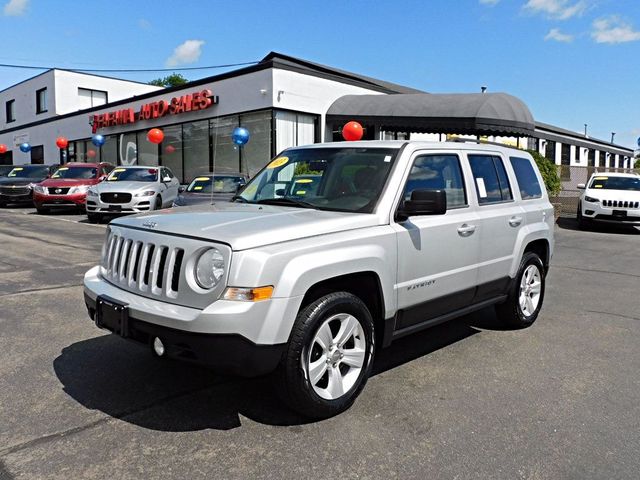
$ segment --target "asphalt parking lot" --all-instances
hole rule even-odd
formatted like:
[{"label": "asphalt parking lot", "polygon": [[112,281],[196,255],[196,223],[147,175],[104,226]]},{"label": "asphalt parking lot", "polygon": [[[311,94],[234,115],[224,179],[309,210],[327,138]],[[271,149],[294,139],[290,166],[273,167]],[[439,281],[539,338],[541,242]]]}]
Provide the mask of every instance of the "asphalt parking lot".
[{"label": "asphalt parking lot", "polygon": [[638,289],[640,277],[639,230],[578,232],[572,219],[562,219],[556,230],[556,246],[542,314],[531,329],[516,331],[500,329],[491,308],[404,339],[378,354],[373,377],[352,409],[337,417],[312,424],[281,406],[267,378],[248,380],[219,376],[203,368],[153,358],[148,350],[101,331],[89,320],[82,300],[82,274],[97,262],[106,226],[87,224],[84,216],[69,214],[41,216],[26,208],[0,209],[0,479],[79,478],[357,478],[636,479],[640,470],[640,319]]}]

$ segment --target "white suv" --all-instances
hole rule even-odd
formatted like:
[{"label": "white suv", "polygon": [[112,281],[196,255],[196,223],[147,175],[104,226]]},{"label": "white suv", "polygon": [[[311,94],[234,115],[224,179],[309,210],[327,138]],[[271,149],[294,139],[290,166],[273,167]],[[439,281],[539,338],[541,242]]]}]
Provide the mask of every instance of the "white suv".
[{"label": "white suv", "polygon": [[493,304],[500,320],[518,328],[534,323],[543,303],[546,276],[553,251],[554,213],[535,162],[527,152],[493,145],[413,142],[347,142],[291,148],[272,161],[246,185],[233,201],[200,207],[186,207],[113,220],[109,226],[100,264],[85,274],[85,303],[96,324],[130,340],[148,344],[155,354],[206,363],[221,371],[251,376],[275,372],[280,392],[291,407],[311,417],[327,417],[348,408],[366,384],[377,351],[401,337]]},{"label": "white suv", "polygon": [[594,222],[623,225],[640,225],[640,175],[635,173],[596,173],[591,176],[587,185],[581,183],[576,187],[584,191],[580,197],[577,213],[578,222],[581,229],[587,228]]}]

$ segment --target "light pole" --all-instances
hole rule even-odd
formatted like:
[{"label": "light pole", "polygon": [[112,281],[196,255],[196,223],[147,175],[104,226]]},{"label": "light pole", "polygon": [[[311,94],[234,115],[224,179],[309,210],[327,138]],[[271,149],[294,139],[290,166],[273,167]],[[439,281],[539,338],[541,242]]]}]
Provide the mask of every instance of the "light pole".
[{"label": "light pole", "polygon": [[611,144],[615,143],[614,142],[614,139],[616,132],[611,132]]},{"label": "light pole", "polygon": [[485,93],[488,87],[486,86],[481,86],[481,93]]},{"label": "light pole", "polygon": [[585,123],[584,126],[584,136],[587,137],[587,130],[588,124]]}]

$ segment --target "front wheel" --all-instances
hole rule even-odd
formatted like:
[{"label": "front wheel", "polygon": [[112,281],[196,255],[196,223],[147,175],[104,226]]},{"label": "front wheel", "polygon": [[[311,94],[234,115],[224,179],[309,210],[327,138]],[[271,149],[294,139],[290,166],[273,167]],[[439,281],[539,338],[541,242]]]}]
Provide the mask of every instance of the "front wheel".
[{"label": "front wheel", "polygon": [[523,256],[519,270],[508,297],[504,303],[496,306],[496,313],[499,320],[512,327],[521,328],[529,327],[536,320],[543,303],[545,288],[544,266],[539,256],[532,252],[526,252]]},{"label": "front wheel", "polygon": [[157,196],[155,201],[155,205],[154,210],[157,210],[162,209],[162,200],[160,196]]},{"label": "front wheel", "polygon": [[585,219],[582,213],[582,208],[581,204],[578,205],[577,214],[577,218],[578,226],[580,230],[588,230],[590,226],[590,221],[587,219]]},{"label": "front wheel", "polygon": [[49,209],[40,207],[36,207],[36,209],[37,213],[41,215],[50,213],[49,212]]},{"label": "front wheel", "polygon": [[357,297],[347,292],[335,292],[321,297],[302,309],[296,318],[288,347],[277,373],[280,385],[278,392],[291,408],[306,416],[314,418],[326,418],[337,414],[349,408],[363,389],[370,373],[374,356],[374,326],[372,317],[366,305]]},{"label": "front wheel", "polygon": [[87,213],[87,215],[89,223],[95,223],[93,224],[100,223],[102,219],[102,215],[97,213]]}]

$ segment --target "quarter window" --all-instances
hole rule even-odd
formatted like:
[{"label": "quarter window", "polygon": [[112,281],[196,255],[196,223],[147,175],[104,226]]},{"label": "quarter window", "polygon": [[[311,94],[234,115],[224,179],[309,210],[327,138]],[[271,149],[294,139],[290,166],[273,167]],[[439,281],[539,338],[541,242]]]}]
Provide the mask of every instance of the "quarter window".
[{"label": "quarter window", "polygon": [[457,155],[424,155],[416,158],[413,165],[406,184],[404,194],[404,199],[409,200],[413,191],[417,189],[438,190],[445,190],[447,201],[447,209],[462,207],[467,205],[467,200],[460,163],[459,159]]},{"label": "quarter window", "polygon": [[48,89],[44,88],[36,91],[36,113],[38,114],[42,113],[47,112],[47,90]]},{"label": "quarter window", "polygon": [[506,172],[502,161],[500,157],[487,155],[468,155],[469,161],[473,173],[479,205],[507,201],[513,199]]},{"label": "quarter window", "polygon": [[536,198],[540,198],[542,195],[541,187],[531,162],[527,158],[510,157],[510,161],[514,171],[520,191],[521,197],[523,200]]}]

